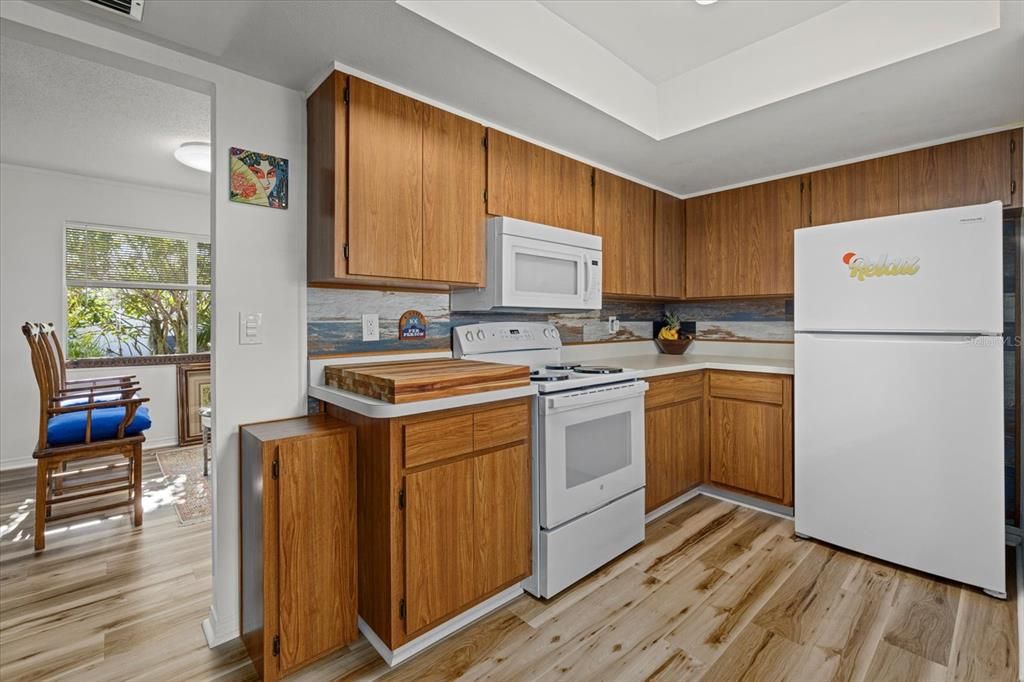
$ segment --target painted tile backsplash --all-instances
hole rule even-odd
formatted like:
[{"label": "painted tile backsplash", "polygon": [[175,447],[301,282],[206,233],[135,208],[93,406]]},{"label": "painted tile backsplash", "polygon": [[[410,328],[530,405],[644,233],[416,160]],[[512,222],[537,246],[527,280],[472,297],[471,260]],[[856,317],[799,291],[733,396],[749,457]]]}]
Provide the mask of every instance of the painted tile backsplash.
[{"label": "painted tile backsplash", "polygon": [[[309,356],[318,356],[357,352],[377,352],[398,350],[449,349],[452,326],[481,322],[507,320],[548,322],[557,326],[565,343],[622,340],[649,339],[653,337],[654,322],[662,317],[665,308],[660,303],[611,301],[600,311],[557,311],[525,309],[514,313],[451,313],[448,293],[434,293],[356,290],[309,287],[307,296],[308,344]],[[411,309],[418,310],[426,316],[428,323],[427,338],[415,340],[398,340],[398,321],[403,312]],[[380,341],[362,342],[361,314],[375,312],[379,315]],[[608,332],[608,319],[612,315],[620,320],[620,329],[615,333]]]},{"label": "painted tile backsplash", "polygon": [[793,299],[747,299],[743,300],[701,301],[667,304],[666,310],[673,313],[683,320],[695,321],[697,338],[708,340],[774,341],[789,342],[793,340]]}]

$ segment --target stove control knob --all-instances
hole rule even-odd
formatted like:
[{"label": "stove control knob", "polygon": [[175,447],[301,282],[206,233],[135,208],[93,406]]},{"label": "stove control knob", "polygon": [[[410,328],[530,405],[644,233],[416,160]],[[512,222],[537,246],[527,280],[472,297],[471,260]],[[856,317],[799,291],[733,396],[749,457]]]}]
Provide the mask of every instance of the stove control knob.
[{"label": "stove control knob", "polygon": [[485,339],[485,334],[483,330],[478,330],[476,333],[476,339],[481,341]]}]

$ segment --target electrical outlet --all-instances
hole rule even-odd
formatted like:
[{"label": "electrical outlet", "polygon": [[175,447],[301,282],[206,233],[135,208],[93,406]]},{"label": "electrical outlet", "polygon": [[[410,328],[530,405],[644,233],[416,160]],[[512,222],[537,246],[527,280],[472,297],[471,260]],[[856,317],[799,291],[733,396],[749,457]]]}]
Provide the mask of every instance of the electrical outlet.
[{"label": "electrical outlet", "polygon": [[377,341],[380,339],[379,318],[379,314],[362,314],[362,341]]},{"label": "electrical outlet", "polygon": [[608,320],[608,331],[612,334],[617,333],[620,329],[620,322],[616,316],[610,316]]}]

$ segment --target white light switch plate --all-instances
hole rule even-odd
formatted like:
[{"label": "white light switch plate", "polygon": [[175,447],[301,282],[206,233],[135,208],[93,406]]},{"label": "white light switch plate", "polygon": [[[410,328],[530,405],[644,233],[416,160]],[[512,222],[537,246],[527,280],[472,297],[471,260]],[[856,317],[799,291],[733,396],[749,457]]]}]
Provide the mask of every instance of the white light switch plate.
[{"label": "white light switch plate", "polygon": [[379,330],[379,314],[362,314],[362,341],[378,341],[380,337]]},{"label": "white light switch plate", "polygon": [[263,337],[262,332],[262,313],[249,313],[239,312],[239,343],[242,345],[253,345],[262,344]]}]

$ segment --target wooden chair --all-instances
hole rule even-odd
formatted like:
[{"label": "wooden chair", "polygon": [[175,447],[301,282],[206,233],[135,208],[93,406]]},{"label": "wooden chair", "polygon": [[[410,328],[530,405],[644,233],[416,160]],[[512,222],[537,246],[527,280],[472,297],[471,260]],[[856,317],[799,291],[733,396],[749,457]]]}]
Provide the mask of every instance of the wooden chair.
[{"label": "wooden chair", "polygon": [[[35,547],[37,551],[45,547],[45,524],[119,507],[132,506],[135,527],[142,526],[142,444],[145,439],[142,432],[150,425],[148,411],[141,405],[149,399],[135,396],[141,388],[133,376],[67,381],[63,353],[52,324],[26,323],[21,327],[30,347],[32,367],[39,388],[40,406],[39,434],[34,457],[37,461],[36,492]],[[90,506],[80,506],[69,512],[54,514],[54,506],[108,496],[127,491],[127,499]],[[81,470],[67,471],[67,463],[119,454],[127,460]],[[120,475],[119,469],[128,469],[124,475],[95,479],[100,472],[111,471]]]}]

